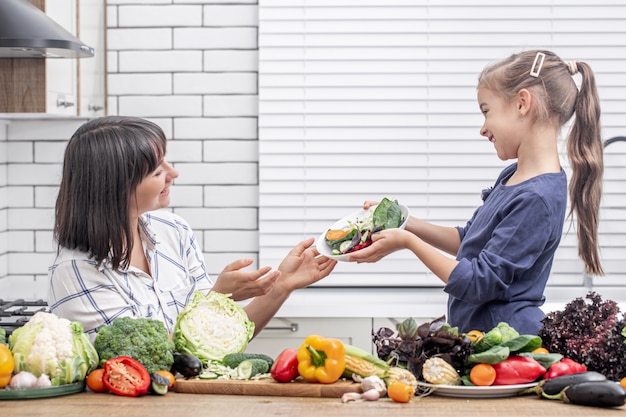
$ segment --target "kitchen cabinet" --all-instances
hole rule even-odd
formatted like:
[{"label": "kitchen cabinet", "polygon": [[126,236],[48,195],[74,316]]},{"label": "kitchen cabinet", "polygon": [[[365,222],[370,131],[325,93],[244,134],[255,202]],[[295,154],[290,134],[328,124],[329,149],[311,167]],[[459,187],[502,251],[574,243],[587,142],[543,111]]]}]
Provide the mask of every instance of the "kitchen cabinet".
[{"label": "kitchen cabinet", "polygon": [[371,343],[372,320],[368,318],[297,318],[275,317],[249,344],[246,351],[253,353],[263,353],[275,358],[284,349],[289,347],[297,349],[308,335],[317,334],[325,337],[336,338],[346,343],[371,351]]},{"label": "kitchen cabinet", "polygon": [[105,20],[106,2],[102,0],[29,0],[45,12],[51,19],[95,50],[93,57],[83,58],[0,58],[0,87],[5,98],[0,101],[0,113],[40,113],[63,116],[99,116],[105,114],[106,82],[106,52],[105,48],[106,24]]}]

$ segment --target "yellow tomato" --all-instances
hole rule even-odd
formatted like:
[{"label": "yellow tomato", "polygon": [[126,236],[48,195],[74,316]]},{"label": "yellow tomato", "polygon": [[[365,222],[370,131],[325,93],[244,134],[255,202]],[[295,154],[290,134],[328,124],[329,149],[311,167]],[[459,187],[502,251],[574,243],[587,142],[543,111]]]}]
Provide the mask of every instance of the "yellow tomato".
[{"label": "yellow tomato", "polygon": [[472,344],[476,343],[480,340],[481,340],[484,335],[485,334],[481,331],[477,330],[472,330],[467,333],[466,334],[465,336],[469,338]]},{"label": "yellow tomato", "polygon": [[535,349],[530,353],[537,354],[549,354],[549,352],[546,348],[542,347],[540,347]]},{"label": "yellow tomato", "polygon": [[0,343],[0,388],[3,388],[9,384],[14,368],[14,359],[12,353],[6,344]]}]

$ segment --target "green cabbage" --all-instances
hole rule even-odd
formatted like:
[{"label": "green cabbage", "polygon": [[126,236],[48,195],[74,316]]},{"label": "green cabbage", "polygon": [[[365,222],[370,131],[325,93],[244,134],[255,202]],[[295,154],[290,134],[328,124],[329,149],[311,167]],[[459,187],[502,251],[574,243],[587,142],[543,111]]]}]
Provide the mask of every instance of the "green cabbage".
[{"label": "green cabbage", "polygon": [[9,345],[14,357],[16,374],[22,371],[27,371],[38,377],[44,374],[48,375],[53,386],[63,385],[84,380],[88,372],[95,368],[98,363],[98,355],[88,336],[85,334],[81,323],[68,320],[46,312],[37,312],[26,324],[14,330],[8,339]]},{"label": "green cabbage", "polygon": [[205,295],[197,290],[189,302],[179,315],[175,327],[173,337],[175,344],[176,352],[187,353],[196,356],[204,365],[210,361],[221,361],[226,354],[244,352],[253,335],[255,326],[249,319],[244,309],[227,295],[217,293],[212,291]]}]

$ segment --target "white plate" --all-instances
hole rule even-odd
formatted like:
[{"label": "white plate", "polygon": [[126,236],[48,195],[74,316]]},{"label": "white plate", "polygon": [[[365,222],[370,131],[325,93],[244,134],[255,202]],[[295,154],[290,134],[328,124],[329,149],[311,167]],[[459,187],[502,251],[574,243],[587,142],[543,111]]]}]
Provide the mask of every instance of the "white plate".
[{"label": "white plate", "polygon": [[447,385],[435,385],[419,381],[418,384],[419,388],[433,389],[432,394],[441,396],[467,398],[498,398],[516,396],[526,389],[536,386],[537,382],[525,384],[492,386],[479,386]]},{"label": "white plate", "polygon": [[[335,259],[335,260],[348,262],[350,254],[351,253],[339,255],[333,255],[331,246],[325,241],[325,235],[328,229],[341,229],[347,226],[349,221],[355,222],[358,219],[368,219],[375,208],[375,206],[367,210],[361,209],[350,214],[339,220],[325,230],[318,238],[316,243],[316,247],[319,253],[329,258]],[[404,229],[406,226],[410,212],[407,206],[400,205],[402,216],[404,220],[399,228]]]}]

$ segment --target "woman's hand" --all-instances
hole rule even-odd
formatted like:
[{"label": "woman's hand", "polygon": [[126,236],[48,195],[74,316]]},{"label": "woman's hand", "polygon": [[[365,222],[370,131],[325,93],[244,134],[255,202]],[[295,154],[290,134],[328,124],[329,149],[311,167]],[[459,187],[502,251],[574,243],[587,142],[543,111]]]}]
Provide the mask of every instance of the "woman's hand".
[{"label": "woman's hand", "polygon": [[226,266],[220,274],[212,290],[225,294],[232,294],[232,298],[236,301],[244,300],[269,293],[274,286],[281,274],[278,270],[270,273],[271,267],[264,267],[255,271],[243,271],[242,269],[249,266],[253,263],[253,259],[239,259]]},{"label": "woman's hand", "polygon": [[278,268],[281,274],[280,283],[290,292],[296,289],[303,288],[316,282],[329,275],[332,271],[338,262],[323,256],[318,256],[319,252],[315,248],[310,246],[314,243],[314,238],[308,238],[295,246],[283,260]]},{"label": "woman's hand", "polygon": [[397,228],[393,228],[374,233],[372,236],[372,244],[366,248],[350,253],[349,261],[360,263],[373,263],[378,261],[389,254],[399,250],[407,248],[408,240],[413,235],[409,232],[405,230]]}]

